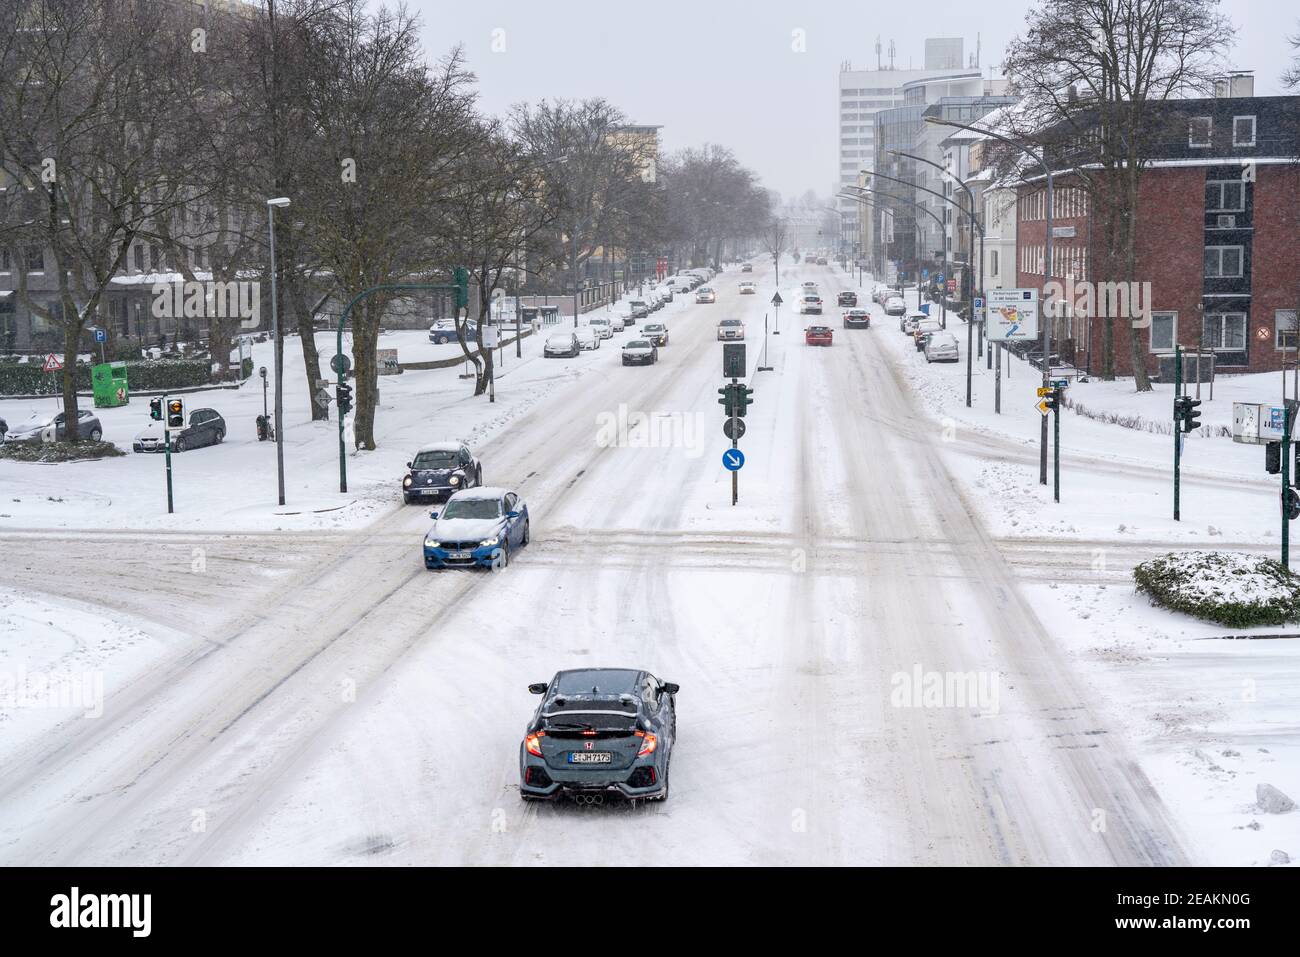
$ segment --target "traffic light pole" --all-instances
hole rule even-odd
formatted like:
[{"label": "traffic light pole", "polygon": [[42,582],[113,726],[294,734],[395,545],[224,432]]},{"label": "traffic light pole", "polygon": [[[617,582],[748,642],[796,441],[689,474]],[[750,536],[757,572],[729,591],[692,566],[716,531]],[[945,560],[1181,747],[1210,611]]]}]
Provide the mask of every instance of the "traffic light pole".
[{"label": "traffic light pole", "polygon": [[1182,389],[1182,360],[1181,347],[1176,344],[1175,359],[1175,391],[1173,425],[1174,447],[1174,488],[1173,492],[1174,514],[1174,521],[1180,521],[1180,502],[1181,486],[1180,482],[1182,431],[1182,417],[1179,410],[1179,401]]},{"label": "traffic light pole", "polygon": [[168,510],[169,515],[174,512],[173,491],[173,480],[171,456],[171,441],[170,430],[164,427],[165,449],[165,464]]},{"label": "traffic light pole", "polygon": [[[738,448],[738,427],[737,423],[739,407],[739,402],[733,402],[731,421],[732,449]],[[736,505],[738,501],[738,470],[731,470],[732,484],[732,506]],[[739,380],[733,377],[731,381],[734,396],[739,397]]]},{"label": "traffic light pole", "polygon": [[1282,441],[1282,454],[1281,471],[1282,481],[1281,516],[1282,520],[1281,539],[1281,560],[1283,567],[1289,569],[1289,530],[1291,519],[1289,512],[1289,506],[1291,479],[1291,438],[1294,416],[1292,405],[1286,404],[1284,411],[1284,425]]},{"label": "traffic light pole", "polygon": [[[376,293],[383,291],[451,291],[456,294],[456,310],[468,306],[468,274],[461,275],[464,270],[457,268],[457,282],[452,284],[382,284],[365,289],[349,302],[341,315],[337,332],[336,355],[343,355],[343,334],[352,309],[363,300]],[[340,408],[338,418],[339,472],[341,494],[347,492],[346,452],[345,433],[345,414]],[[346,372],[338,372],[340,383],[346,378]],[[277,431],[283,424],[276,422]]]}]

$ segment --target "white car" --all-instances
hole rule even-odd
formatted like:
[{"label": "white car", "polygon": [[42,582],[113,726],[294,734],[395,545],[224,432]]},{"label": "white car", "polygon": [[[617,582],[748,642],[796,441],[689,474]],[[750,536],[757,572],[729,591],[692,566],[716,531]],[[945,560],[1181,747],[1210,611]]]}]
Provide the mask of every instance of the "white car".
[{"label": "white car", "polygon": [[574,357],[578,355],[581,349],[577,336],[571,329],[567,331],[550,333],[544,344],[544,357]]},{"label": "white car", "polygon": [[719,322],[717,329],[717,339],[720,341],[725,340],[742,341],[745,337],[745,328],[743,322],[738,319],[725,319]]},{"label": "white car", "polygon": [[927,362],[959,362],[959,348],[957,338],[950,332],[936,331],[930,334],[926,339],[923,351]]},{"label": "white car", "polygon": [[907,306],[904,300],[897,296],[889,296],[884,303],[884,308],[886,315],[904,317],[907,313]]},{"label": "white car", "polygon": [[600,339],[610,339],[613,335],[613,329],[609,319],[597,317],[588,320],[587,325],[591,327]]},{"label": "white car", "polygon": [[574,331],[580,349],[586,351],[597,350],[600,346],[601,338],[592,326],[587,325],[577,327]]},{"label": "white car", "polygon": [[752,281],[744,281],[739,284],[739,294],[744,295],[752,295],[756,294],[756,283]]}]

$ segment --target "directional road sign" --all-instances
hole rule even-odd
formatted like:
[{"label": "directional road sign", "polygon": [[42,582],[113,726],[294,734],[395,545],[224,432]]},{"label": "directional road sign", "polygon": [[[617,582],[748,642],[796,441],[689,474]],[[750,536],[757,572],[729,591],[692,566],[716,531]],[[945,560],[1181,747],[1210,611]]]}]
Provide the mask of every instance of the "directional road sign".
[{"label": "directional road sign", "polygon": [[744,419],[736,418],[729,418],[724,420],[723,427],[724,435],[729,439],[736,441],[743,437],[747,427]]},{"label": "directional road sign", "polygon": [[742,451],[738,449],[727,449],[723,455],[723,465],[728,471],[735,472],[739,471],[743,466],[745,461],[745,457]]},{"label": "directional road sign", "polygon": [[1036,407],[1040,412],[1043,417],[1047,417],[1051,411],[1045,399],[1041,399],[1037,404]]},{"label": "directional road sign", "polygon": [[771,305],[778,306],[783,303],[783,299],[778,290],[773,296],[771,300]]}]

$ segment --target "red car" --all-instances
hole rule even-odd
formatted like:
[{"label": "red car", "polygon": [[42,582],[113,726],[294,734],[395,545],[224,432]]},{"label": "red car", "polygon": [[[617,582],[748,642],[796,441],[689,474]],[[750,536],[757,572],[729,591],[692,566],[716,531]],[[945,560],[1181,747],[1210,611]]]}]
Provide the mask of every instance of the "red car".
[{"label": "red car", "polygon": [[818,345],[831,346],[833,342],[833,334],[831,328],[827,326],[813,326],[807,328],[805,332],[805,341],[807,345]]}]

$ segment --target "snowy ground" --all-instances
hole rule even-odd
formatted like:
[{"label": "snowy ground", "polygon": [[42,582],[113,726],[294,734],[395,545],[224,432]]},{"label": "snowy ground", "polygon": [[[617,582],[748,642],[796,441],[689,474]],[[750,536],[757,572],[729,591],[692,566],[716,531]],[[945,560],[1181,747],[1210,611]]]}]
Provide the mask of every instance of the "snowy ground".
[{"label": "snowy ground", "polygon": [[[227,420],[247,423],[244,440],[178,457],[186,472],[177,517],[161,515],[161,462],[144,457],[66,466],[3,466],[4,498],[44,494],[71,501],[14,510],[0,529],[8,559],[0,565],[1,663],[104,672],[103,717],[30,715],[6,743],[0,793],[0,859],[7,863],[583,863],[1264,864],[1274,848],[1300,857],[1300,816],[1251,813],[1257,782],[1299,797],[1294,641],[1211,641],[1220,632],[1149,608],[1126,583],[1132,564],[1172,543],[1269,546],[1269,485],[1228,441],[1191,452],[1182,526],[1167,515],[1169,438],[1067,415],[1066,495],[1058,507],[1037,486],[1035,384],[1022,364],[1004,384],[1004,416],[991,413],[991,373],[978,377],[974,410],[964,408],[964,366],[928,367],[880,313],[869,331],[836,330],[832,349],[804,347],[801,319],[783,308],[749,416],[738,507],[721,466],[719,318],[746,320],[752,370],[774,283],[760,268],[758,297],[736,295],[737,270],[716,278],[717,305],[678,302],[660,314],[673,336],[657,367],[622,368],[612,343],[572,361],[537,359],[541,338],[526,340],[524,362],[508,355],[493,408],[445,369],[384,380],[379,451],[350,460],[353,493],[336,513],[275,515],[274,450],[250,440],[261,396],[219,394]],[[639,665],[683,686],[670,801],[647,809],[523,805],[517,797],[517,742],[533,703],[524,686],[567,666]],[[517,487],[531,506],[534,542],[501,574],[425,573],[417,552],[427,516],[396,504],[402,464],[416,444],[450,435],[470,437],[492,482]],[[337,504],[334,432],[292,417],[290,504]],[[898,683],[916,673],[980,678],[981,700],[899,701]],[[97,606],[113,626],[69,664],[67,622]],[[801,279],[816,278],[828,303],[849,278],[832,267],[805,267],[782,278],[781,296],[793,303]],[[657,426],[606,442],[603,422],[652,413]],[[89,555],[83,575],[60,574],[72,549]],[[182,569],[167,595],[153,587],[159,568]],[[105,424],[110,438],[126,442],[135,418]]]}]

